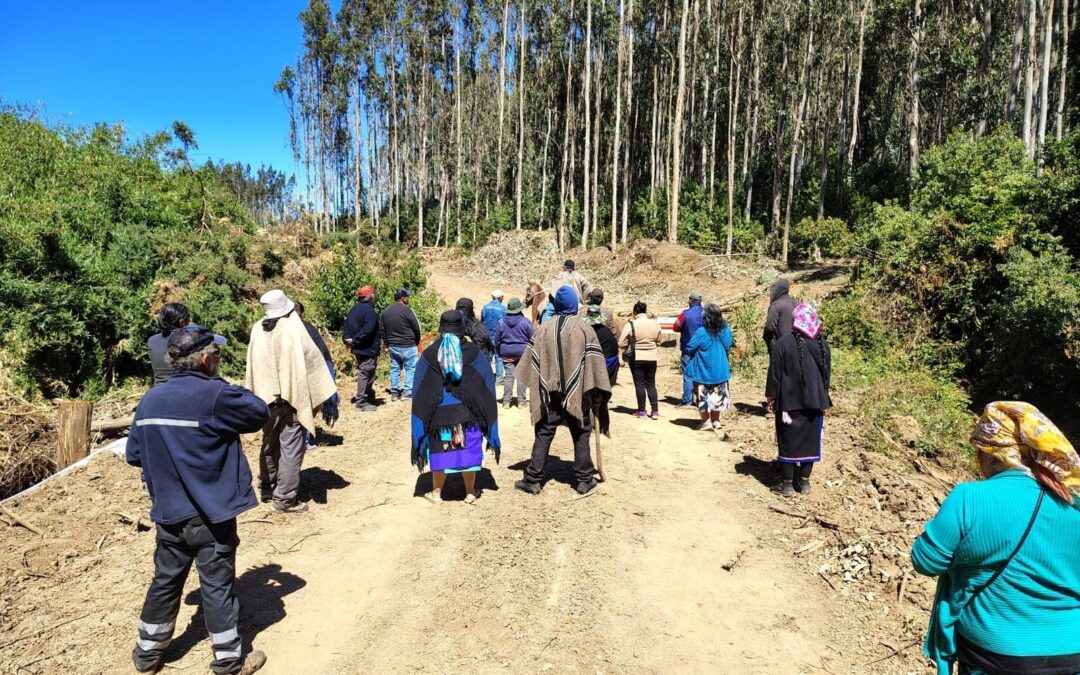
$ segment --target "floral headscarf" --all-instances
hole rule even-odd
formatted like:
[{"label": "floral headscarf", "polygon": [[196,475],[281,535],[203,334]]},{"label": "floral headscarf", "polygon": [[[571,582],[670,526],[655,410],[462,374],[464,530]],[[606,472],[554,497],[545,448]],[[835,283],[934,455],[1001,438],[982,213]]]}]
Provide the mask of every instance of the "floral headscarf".
[{"label": "floral headscarf", "polygon": [[998,402],[987,404],[982,415],[976,422],[970,439],[973,446],[979,451],[995,458],[1010,468],[1022,471],[1034,477],[1067,502],[1072,503],[1073,493],[1080,492],[1080,459],[1072,445],[1055,424],[1034,406],[1024,402]]},{"label": "floral headscarf", "polygon": [[803,303],[797,306],[793,311],[793,328],[803,335],[810,339],[815,339],[820,335],[823,324],[816,310],[811,305]]}]

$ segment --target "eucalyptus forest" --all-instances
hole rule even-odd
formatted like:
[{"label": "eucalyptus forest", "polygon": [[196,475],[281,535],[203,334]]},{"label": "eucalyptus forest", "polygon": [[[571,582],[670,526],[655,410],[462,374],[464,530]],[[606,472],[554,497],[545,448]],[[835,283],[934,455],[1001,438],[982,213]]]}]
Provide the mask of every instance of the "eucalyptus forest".
[{"label": "eucalyptus forest", "polygon": [[[1026,157],[1042,165],[1046,140],[1060,140],[1070,129],[1069,42],[1077,21],[1073,0],[706,0],[433,1],[345,0],[335,14],[325,0],[313,0],[300,15],[304,33],[303,53],[284,69],[275,88],[288,108],[295,169],[323,230],[342,218],[367,223],[376,237],[413,241],[418,246],[467,243],[489,228],[555,228],[562,246],[624,245],[635,225],[650,235],[734,252],[738,235],[760,222],[763,235],[773,235],[786,262],[792,224],[804,217],[852,219],[865,201],[905,197],[923,152],[959,132],[976,140],[1005,127],[1020,136]],[[680,224],[680,210],[690,201],[722,224],[713,232]]]}]

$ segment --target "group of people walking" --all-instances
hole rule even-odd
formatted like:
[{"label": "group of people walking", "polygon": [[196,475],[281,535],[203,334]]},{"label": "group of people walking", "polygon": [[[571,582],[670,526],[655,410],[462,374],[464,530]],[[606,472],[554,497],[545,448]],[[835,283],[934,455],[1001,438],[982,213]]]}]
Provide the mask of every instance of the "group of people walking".
[{"label": "group of people walking", "polygon": [[[264,316],[252,326],[243,387],[218,378],[222,337],[193,322],[185,305],[170,302],[160,312],[161,331],[147,341],[155,384],[138,406],[127,447],[128,462],[139,467],[152,500],[151,517],[157,526],[155,573],[142,608],[133,659],[138,672],[156,672],[172,639],[184,581],[193,562],[199,568],[204,616],[214,653],[213,672],[251,674],[266,662],[262,651],[242,655],[235,590],[238,515],[263,501],[280,513],[300,513],[308,507],[299,497],[303,455],[313,448],[316,412],[330,425],[336,420],[338,403],[334,364],[319,331],[303,319],[303,307],[276,289],[261,297]],[[659,418],[656,376],[663,331],[642,301],[618,332],[601,290],[590,285],[568,260],[533,321],[523,311],[532,304],[494,290],[477,317],[472,300],[463,298],[440,316],[437,334],[421,352],[422,331],[405,288],[379,313],[373,287],[361,287],[342,334],[357,363],[356,411],[376,410],[375,373],[383,346],[391,358],[390,399],[410,401],[411,463],[433,475],[428,500],[440,502],[448,474],[461,474],[468,504],[480,497],[476,482],[487,452],[500,457],[499,383],[503,407],[528,406],[534,433],[531,456],[514,488],[535,496],[543,489],[551,444],[559,426],[567,426],[574,449],[573,487],[586,495],[602,480],[590,452],[593,433],[609,433],[611,391],[625,362],[635,385],[636,418]],[[1059,552],[1080,548],[1076,494],[1080,486],[1080,458],[1057,428],[1031,405],[1001,402],[988,405],[972,436],[986,481],[956,488],[913,547],[912,561],[917,572],[941,577],[926,649],[944,674],[958,663],[962,673],[1078,673],[1080,664],[1080,566]],[[813,307],[792,299],[788,282],[781,278],[770,287],[770,304],[762,337],[770,355],[764,398],[774,420],[781,479],[774,489],[784,497],[809,493],[812,467],[821,460],[824,414],[829,407],[832,361],[822,322]],[[693,291],[673,327],[679,336],[682,406],[698,410],[701,431],[719,429],[723,412],[732,407],[730,354],[735,338],[719,307]],[[239,435],[262,430],[257,498]]]}]

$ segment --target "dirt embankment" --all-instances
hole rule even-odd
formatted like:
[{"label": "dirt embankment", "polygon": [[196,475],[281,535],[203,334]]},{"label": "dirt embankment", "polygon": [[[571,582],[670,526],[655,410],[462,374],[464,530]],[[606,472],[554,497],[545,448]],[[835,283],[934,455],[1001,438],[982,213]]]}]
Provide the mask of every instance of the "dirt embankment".
[{"label": "dirt embankment", "polygon": [[[841,391],[826,423],[825,461],[815,471],[814,494],[788,501],[771,494],[774,422],[761,407],[762,373],[736,377],[731,386],[736,405],[720,434],[693,431],[695,412],[677,410],[664,398],[659,421],[633,419],[634,392],[624,368],[614,394],[612,438],[601,440],[609,482],[588,499],[573,499],[569,438],[560,431],[552,451],[551,480],[535,499],[511,489],[529,455],[533,432],[525,409],[499,410],[504,447],[502,463],[488,462],[479,482],[485,493],[474,507],[461,503],[460,484],[451,479],[447,503],[437,507],[415,496],[431,487],[408,463],[408,412],[404,404],[386,404],[370,415],[345,410],[337,428],[320,432],[320,448],[305,461],[302,498],[312,500],[310,513],[284,517],[262,507],[240,517],[239,589],[244,640],[269,654],[268,673],[455,672],[647,673],[651,672],[832,673],[905,673],[926,671],[918,648],[927,620],[933,583],[913,575],[907,559],[910,544],[958,475],[916,455],[905,436],[866,447],[851,400]],[[152,571],[153,531],[140,528],[150,504],[139,495],[137,472],[114,456],[104,456],[8,507],[44,534],[8,527],[0,554],[0,672],[127,672],[139,607]],[[638,295],[654,305],[679,301],[694,284],[717,297],[767,284],[771,275],[684,278],[685,250],[665,258],[676,271],[656,272],[629,251],[605,263],[598,252],[578,257],[579,269],[620,298]],[[432,285],[448,303],[462,294],[481,300],[489,286],[519,286],[532,258],[519,256],[512,272],[498,279],[483,260],[433,261]],[[185,592],[169,669],[204,671],[210,659],[194,573]],[[797,294],[822,295],[839,278],[809,270],[794,275]],[[665,350],[658,379],[662,398],[681,389],[674,350]],[[665,288],[640,285],[654,275]],[[255,436],[246,446],[255,467]],[[344,381],[339,388],[346,398],[354,383]]]}]

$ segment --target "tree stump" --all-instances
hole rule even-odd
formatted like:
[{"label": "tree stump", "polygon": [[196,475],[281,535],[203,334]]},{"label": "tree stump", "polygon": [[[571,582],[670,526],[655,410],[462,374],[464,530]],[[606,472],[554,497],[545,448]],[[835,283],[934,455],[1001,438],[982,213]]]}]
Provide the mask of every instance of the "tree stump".
[{"label": "tree stump", "polygon": [[60,470],[86,457],[90,450],[93,403],[84,401],[61,401],[58,405],[59,418],[58,425],[58,451],[56,457],[57,470]]}]

